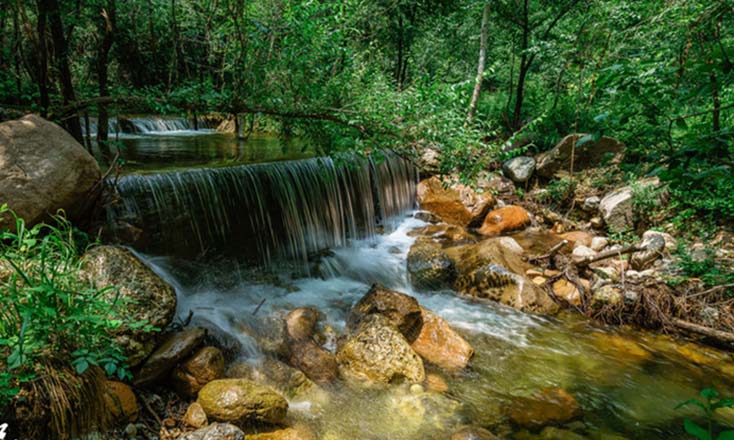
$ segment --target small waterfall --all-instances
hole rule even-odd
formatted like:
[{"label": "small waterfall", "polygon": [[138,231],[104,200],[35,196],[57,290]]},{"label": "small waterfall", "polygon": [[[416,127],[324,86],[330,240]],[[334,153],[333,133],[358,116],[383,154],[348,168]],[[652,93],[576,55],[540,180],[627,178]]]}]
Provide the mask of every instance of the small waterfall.
[{"label": "small waterfall", "polygon": [[[173,117],[145,116],[147,117],[131,117],[109,118],[108,123],[108,133],[112,136],[117,133],[125,135],[146,134],[158,134],[171,133],[195,130],[194,122],[191,118]],[[96,117],[89,117],[90,135],[96,135],[98,127],[98,121]],[[209,130],[215,128],[210,126],[210,121],[204,118],[197,119],[199,129]],[[82,129],[82,135],[87,136],[85,119],[80,118]]]},{"label": "small waterfall", "polygon": [[414,208],[417,171],[411,164],[391,152],[375,157],[355,159],[342,163],[329,158],[322,158],[218,168],[207,168],[149,175],[131,175],[122,177],[115,185],[120,202],[108,208],[107,214],[110,230],[122,239],[127,224],[144,230],[145,244],[137,246],[153,252],[190,255],[202,254],[211,250],[253,258],[264,263],[283,258],[307,264],[310,257],[330,249],[345,246],[349,240],[370,237],[391,218]]}]

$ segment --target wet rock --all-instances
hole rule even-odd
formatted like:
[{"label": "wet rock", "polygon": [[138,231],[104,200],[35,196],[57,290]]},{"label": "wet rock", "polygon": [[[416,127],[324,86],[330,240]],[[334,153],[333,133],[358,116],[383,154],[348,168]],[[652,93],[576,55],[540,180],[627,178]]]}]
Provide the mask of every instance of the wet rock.
[{"label": "wet rock", "polygon": [[[36,115],[27,115],[20,119],[0,123],[0,201],[7,204],[19,217],[24,219],[29,227],[45,220],[62,208],[69,220],[76,220],[91,208],[95,197],[94,190],[101,178],[101,173],[96,161],[72,136],[59,126]],[[15,220],[4,213],[0,218],[0,230],[7,227],[14,231]]]},{"label": "wet rock", "polygon": [[130,387],[122,382],[110,381],[105,381],[105,387],[104,400],[106,408],[112,417],[113,421],[117,424],[134,421],[138,419],[139,408],[136,396]]},{"label": "wet rock", "polygon": [[554,293],[557,297],[562,299],[571,304],[577,306],[581,306],[581,295],[579,291],[575,285],[565,279],[559,279],[553,283],[552,288]]},{"label": "wet rock", "polygon": [[316,332],[316,326],[321,317],[321,312],[317,309],[313,307],[300,307],[290,312],[286,318],[286,327],[288,335],[293,341],[300,341],[312,338]]},{"label": "wet rock", "polygon": [[632,268],[639,271],[648,267],[656,260],[662,256],[666,246],[666,241],[664,236],[656,231],[647,231],[643,234],[643,238],[641,244],[643,250],[633,253],[630,259],[630,264]]},{"label": "wet rock", "polygon": [[444,378],[439,375],[435,373],[426,373],[426,387],[429,392],[446,393],[449,389],[448,385]]},{"label": "wet rock", "polygon": [[439,178],[434,176],[419,183],[417,190],[417,200],[421,209],[429,211],[441,217],[444,222],[461,226],[466,226],[473,217],[462,201],[459,191],[445,185]]},{"label": "wet rock", "polygon": [[591,242],[590,247],[593,251],[598,252],[602,251],[602,250],[608,246],[609,242],[609,240],[605,237],[594,237]]},{"label": "wet rock", "polygon": [[492,238],[473,245],[458,246],[446,249],[447,254],[455,261],[459,275],[454,285],[455,290],[462,294],[480,298],[484,298],[500,302],[527,312],[549,314],[557,312],[558,308],[556,304],[544,290],[539,288],[523,275],[530,266],[522,260],[521,256],[509,251],[501,243],[499,238]]},{"label": "wet rock", "polygon": [[582,245],[575,247],[572,253],[572,259],[575,263],[579,263],[589,258],[596,256],[596,252],[585,246]]},{"label": "wet rock", "polygon": [[531,224],[531,219],[529,214],[524,208],[517,206],[512,205],[496,209],[487,214],[481,227],[478,232],[483,235],[488,236],[492,236],[501,235],[506,233],[523,229]]},{"label": "wet rock", "polygon": [[540,434],[539,439],[544,440],[586,440],[587,438],[583,436],[572,431],[558,428],[554,427],[547,427],[542,430]]},{"label": "wet rock", "polygon": [[207,416],[211,420],[233,423],[239,426],[246,426],[253,423],[278,424],[282,422],[286,415],[288,407],[287,401],[272,389],[258,385],[248,379],[220,379],[210,382],[204,386],[199,393],[197,401],[203,408]]},{"label": "wet rock", "polygon": [[569,242],[571,246],[571,248],[575,248],[577,246],[584,246],[588,247],[592,244],[593,237],[591,234],[585,231],[571,231],[560,235],[560,238]]},{"label": "wet rock", "polygon": [[258,346],[264,353],[285,359],[290,355],[290,339],[288,334],[287,323],[281,316],[263,316],[256,319],[252,322],[246,323],[242,322],[238,323],[239,330],[246,335],[253,338],[256,342]]},{"label": "wet rock", "polygon": [[417,240],[411,247],[407,257],[407,267],[411,282],[417,289],[436,290],[449,287],[454,281],[456,277],[456,271],[454,263],[443,250],[439,244],[428,240]]},{"label": "wet rock", "polygon": [[587,212],[596,212],[599,208],[600,203],[601,199],[597,196],[592,196],[585,199],[582,206],[582,209]]},{"label": "wet rock", "polygon": [[468,210],[470,214],[470,220],[466,226],[473,228],[480,227],[482,224],[486,216],[498,202],[491,193],[487,192],[480,193],[469,187],[461,184],[454,184],[453,187],[459,191],[461,201]]},{"label": "wet rock", "polygon": [[196,352],[188,359],[176,367],[172,372],[171,379],[174,389],[181,395],[185,397],[193,397],[205,385],[209,382],[216,379],[222,378],[224,374],[224,357],[221,351],[215,347],[203,347]]},{"label": "wet rock", "polygon": [[424,360],[447,370],[459,370],[465,368],[473,355],[474,351],[470,344],[455,331],[450,326],[447,321],[428,310],[421,307],[423,323],[418,337],[412,342],[411,346]]},{"label": "wet rock", "polygon": [[632,205],[632,189],[628,187],[623,187],[608,194],[601,200],[599,208],[604,221],[612,232],[622,232],[634,228],[634,219]]},{"label": "wet rock", "polygon": [[513,181],[517,183],[523,183],[529,180],[535,170],[536,162],[533,157],[519,156],[504,162],[502,169],[505,175]]},{"label": "wet rock", "polygon": [[256,433],[247,435],[247,440],[317,440],[316,436],[306,425],[298,425],[293,427],[289,427],[268,432]]},{"label": "wet rock", "polygon": [[414,383],[420,383],[426,378],[422,360],[390,320],[382,315],[370,314],[363,319],[353,335],[344,344],[337,353],[340,374],[347,378],[387,384],[398,380],[405,379]]},{"label": "wet rock", "polygon": [[292,344],[289,362],[294,367],[299,369],[311,380],[319,384],[323,384],[331,382],[338,377],[338,368],[335,355],[321,347],[311,340],[303,340]]},{"label": "wet rock", "polygon": [[518,242],[511,237],[500,237],[498,240],[499,244],[508,251],[515,254],[520,255],[524,255],[524,249],[520,246]]},{"label": "wet rock", "polygon": [[208,421],[206,414],[200,404],[196,402],[192,402],[189,406],[182,420],[184,424],[193,428],[197,429],[207,425]]},{"label": "wet rock", "polygon": [[245,436],[242,430],[232,424],[224,423],[215,423],[178,437],[178,440],[245,440]]},{"label": "wet rock", "polygon": [[429,223],[439,223],[443,220],[439,216],[429,211],[418,211],[413,215],[417,219]]},{"label": "wet rock", "polygon": [[[172,321],[176,307],[176,295],[174,289],[159,277],[128,250],[114,246],[98,246],[87,252],[83,258],[83,276],[98,289],[112,288],[105,295],[111,301],[116,299],[120,309],[137,321],[144,321],[151,326],[161,329],[166,328]],[[154,332],[148,332],[141,328],[124,327],[118,330],[116,340],[125,350],[129,365],[134,367],[140,364],[154,349],[158,334]]]},{"label": "wet rock", "polygon": [[603,137],[596,141],[585,142],[579,146],[579,142],[586,134],[571,134],[562,139],[554,148],[537,156],[536,171],[538,175],[548,178],[554,177],[560,171],[567,171],[570,167],[571,158],[573,149],[574,172],[593,167],[597,167],[612,159],[617,162],[624,150],[624,145],[615,139],[608,137]]},{"label": "wet rock", "polygon": [[370,289],[367,293],[352,309],[347,324],[348,332],[356,328],[365,317],[372,314],[380,314],[399,330],[402,335],[410,341],[414,341],[420,331],[422,323],[422,313],[421,308],[416,299],[403,293],[391,290],[375,284]]},{"label": "wet rock", "polygon": [[516,425],[533,429],[552,424],[559,424],[567,422],[581,415],[581,409],[578,403],[574,397],[566,391],[560,388],[552,388],[544,391],[532,398],[516,398],[508,409],[507,414],[510,420]]},{"label": "wet rock", "polygon": [[429,238],[436,242],[444,244],[457,244],[474,242],[477,240],[461,226],[445,224],[430,225],[412,230],[407,235],[412,237]]},{"label": "wet rock", "polygon": [[480,427],[466,426],[458,430],[451,435],[450,440],[498,440],[498,437],[493,434],[489,431]]},{"label": "wet rock", "polygon": [[226,376],[229,378],[242,378],[251,380],[261,385],[271,387],[289,398],[293,398],[312,389],[316,386],[301,370],[290,366],[276,359],[266,357],[261,363],[255,364],[249,364],[240,362],[232,365],[227,369]]},{"label": "wet rock", "polygon": [[605,285],[593,291],[592,298],[592,307],[602,307],[606,305],[613,305],[621,303],[624,299],[624,296],[621,290],[611,285]]},{"label": "wet rock", "polygon": [[135,377],[134,383],[139,386],[145,386],[156,382],[165,377],[180,361],[184,359],[200,345],[206,335],[206,331],[202,328],[191,328],[175,333],[171,333],[168,337],[143,364]]}]

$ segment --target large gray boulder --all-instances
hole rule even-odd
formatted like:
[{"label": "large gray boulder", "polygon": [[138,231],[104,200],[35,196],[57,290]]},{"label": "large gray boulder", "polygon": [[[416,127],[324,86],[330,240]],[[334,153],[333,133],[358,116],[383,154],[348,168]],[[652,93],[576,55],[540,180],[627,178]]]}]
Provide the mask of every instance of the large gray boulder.
[{"label": "large gray boulder", "polygon": [[550,178],[560,171],[568,171],[570,167],[572,152],[573,151],[574,170],[581,170],[601,165],[607,157],[611,157],[615,162],[619,160],[624,150],[624,144],[615,139],[608,137],[603,137],[596,141],[591,141],[578,144],[586,134],[573,134],[565,137],[552,149],[537,156],[536,173],[543,177]]},{"label": "large gray boulder", "polygon": [[600,201],[599,208],[603,218],[609,229],[613,232],[622,232],[634,228],[634,217],[632,201],[633,197],[632,189],[628,187],[623,187],[608,194]]},{"label": "large gray boulder", "polygon": [[[101,172],[94,158],[69,134],[59,126],[35,115],[27,115],[21,119],[0,123],[0,204],[5,203],[30,225],[46,220],[62,208],[69,219],[75,220],[88,209],[95,198],[95,189],[101,178]],[[0,218],[0,227],[14,227],[14,221],[7,215]]]},{"label": "large gray boulder", "polygon": [[503,165],[503,171],[505,175],[513,181],[519,183],[526,182],[532,175],[535,170],[536,165],[536,161],[533,157],[519,156],[506,161]]}]

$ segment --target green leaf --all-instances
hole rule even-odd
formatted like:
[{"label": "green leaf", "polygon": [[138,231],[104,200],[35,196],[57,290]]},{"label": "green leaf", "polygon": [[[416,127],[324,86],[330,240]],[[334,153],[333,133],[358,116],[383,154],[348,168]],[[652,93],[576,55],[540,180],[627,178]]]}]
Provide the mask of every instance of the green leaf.
[{"label": "green leaf", "polygon": [[710,401],[711,400],[716,398],[720,395],[719,394],[714,388],[707,388],[700,391],[700,395],[704,398]]},{"label": "green leaf", "polygon": [[694,436],[699,440],[713,440],[711,434],[705,429],[689,419],[686,418],[684,421],[684,427],[686,432]]},{"label": "green leaf", "polygon": [[734,431],[723,431],[717,436],[717,440],[734,440]]},{"label": "green leaf", "polygon": [[89,364],[87,360],[83,358],[80,358],[76,364],[76,370],[77,374],[81,375],[82,374],[89,368]]}]

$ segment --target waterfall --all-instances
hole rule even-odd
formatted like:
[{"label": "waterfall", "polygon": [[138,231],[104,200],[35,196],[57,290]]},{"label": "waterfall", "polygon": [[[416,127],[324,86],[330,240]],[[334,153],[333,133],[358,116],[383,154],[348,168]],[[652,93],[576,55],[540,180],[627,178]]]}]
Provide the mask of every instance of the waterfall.
[{"label": "waterfall", "polygon": [[[108,133],[112,136],[116,133],[125,135],[156,134],[174,133],[194,130],[194,121],[190,118],[150,116],[143,117],[131,117],[109,118],[108,123]],[[96,117],[89,117],[90,135],[96,135],[98,125],[98,121]],[[210,121],[203,118],[198,118],[198,125],[199,129],[207,130],[215,128],[210,126]],[[83,135],[86,136],[86,126],[84,118],[80,118]]]},{"label": "waterfall", "polygon": [[121,239],[128,224],[143,230],[143,250],[169,254],[202,254],[211,250],[253,258],[263,263],[282,258],[307,264],[309,257],[328,249],[346,246],[350,240],[370,237],[389,220],[414,208],[417,171],[410,163],[391,153],[383,153],[376,157],[352,159],[344,163],[328,158],[320,158],[218,168],[206,168],[147,175],[130,175],[120,178],[115,185],[119,202],[109,207],[107,213],[109,229]]}]

